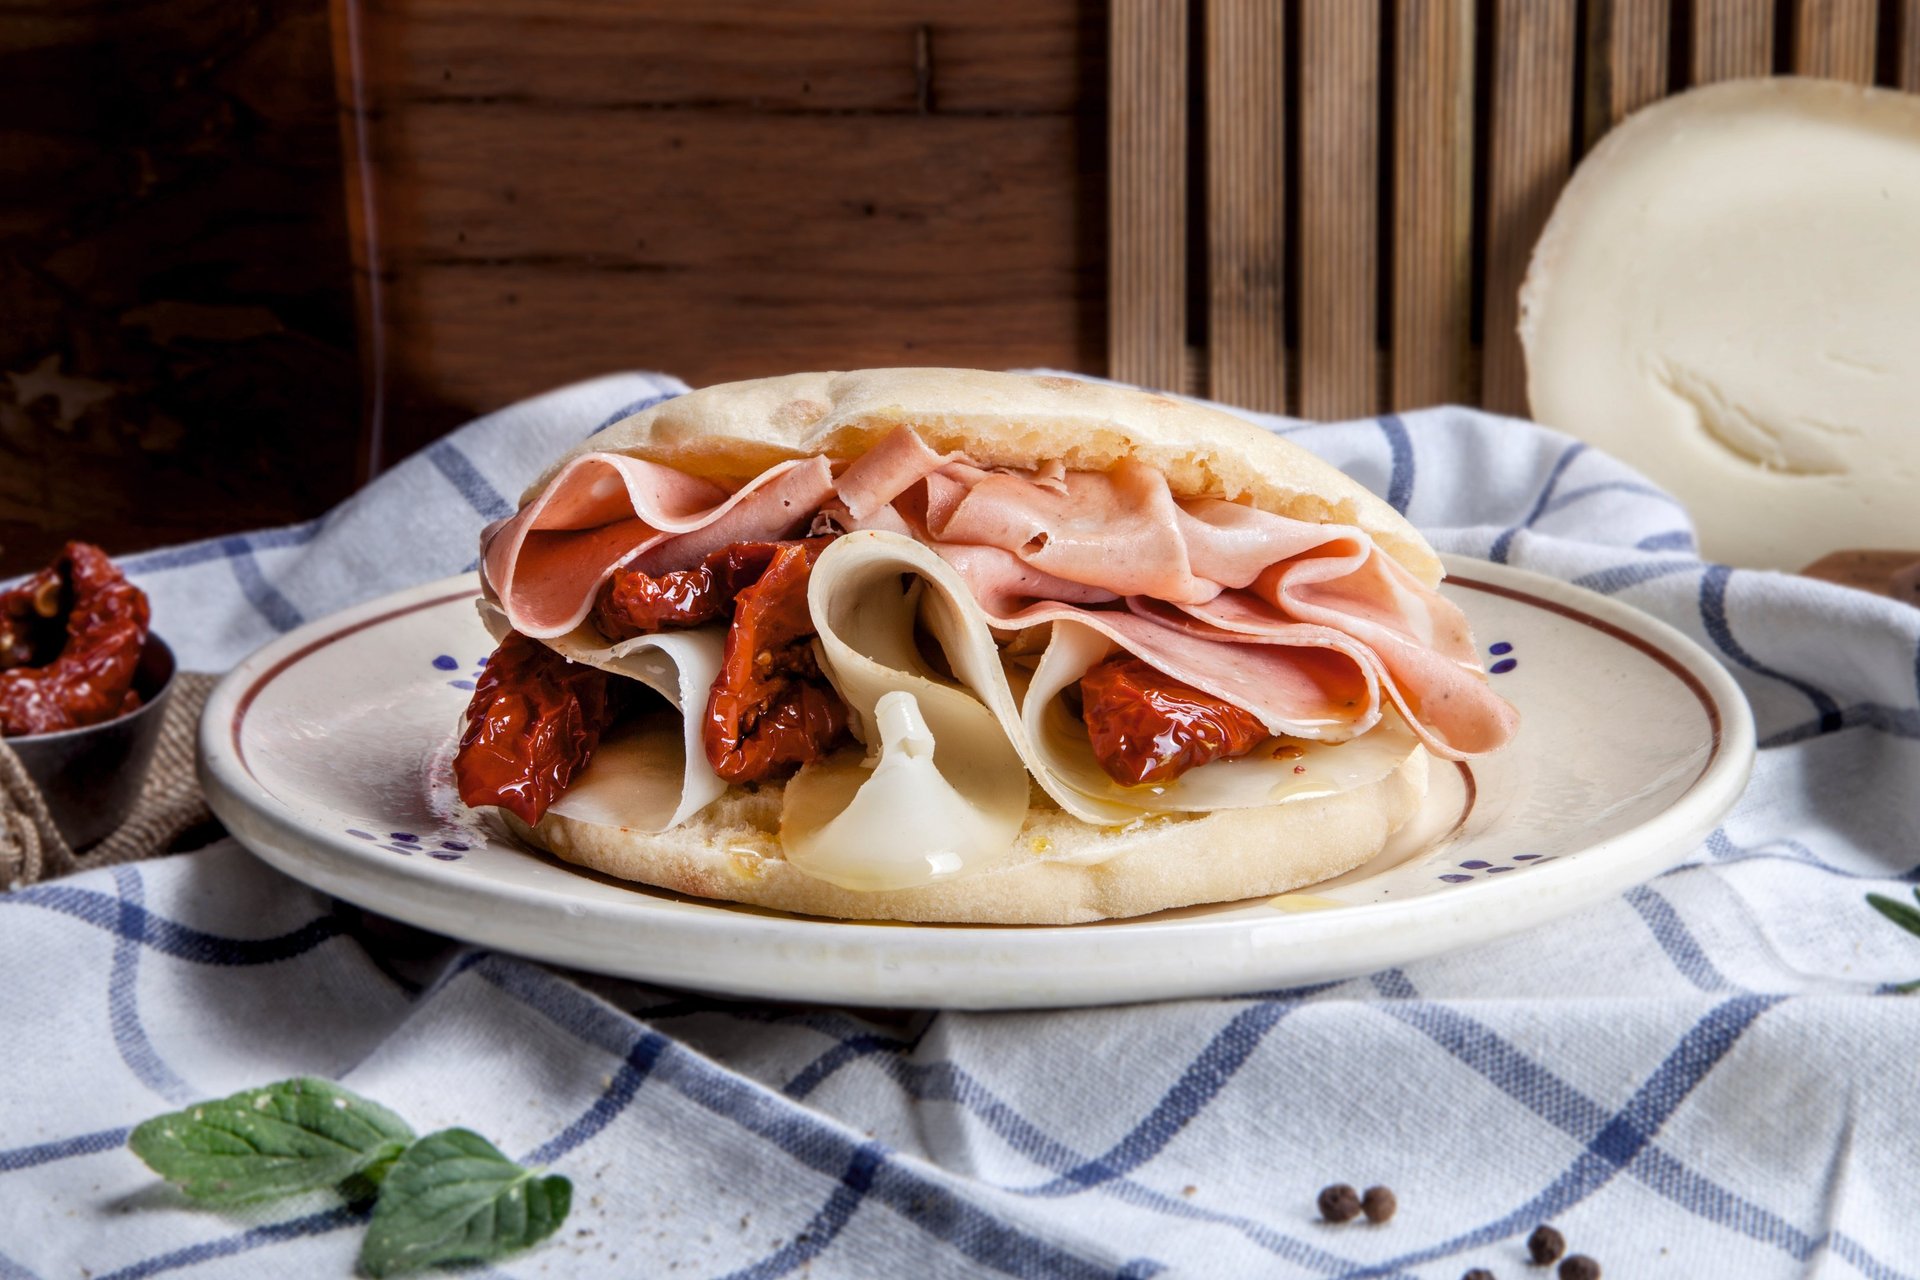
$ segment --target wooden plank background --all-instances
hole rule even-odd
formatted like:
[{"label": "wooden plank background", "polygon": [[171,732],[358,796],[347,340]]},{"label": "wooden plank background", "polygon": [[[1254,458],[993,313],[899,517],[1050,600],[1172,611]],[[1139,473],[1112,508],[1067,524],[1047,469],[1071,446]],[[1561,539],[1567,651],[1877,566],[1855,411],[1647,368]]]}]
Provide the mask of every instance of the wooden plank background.
[{"label": "wooden plank background", "polygon": [[1108,83],[1109,139],[1109,291],[1132,299],[1135,305],[1109,312],[1108,349],[1114,362],[1139,371],[1139,380],[1161,386],[1184,384],[1187,243],[1188,11],[1186,0],[1112,0],[1113,55]]},{"label": "wooden plank background", "polygon": [[[355,27],[354,58],[339,58],[351,165],[363,192],[354,209],[357,264],[381,308],[365,322],[385,395],[377,451],[390,460],[467,415],[566,381],[626,366],[667,369],[697,384],[797,369],[899,364],[1102,366],[1105,348],[1106,7],[1077,0],[788,0],[778,4],[616,0],[333,0],[336,33]],[[1145,36],[1185,38],[1184,22],[1167,29],[1165,0],[1133,0]],[[1176,314],[1179,284],[1153,279],[1133,292]],[[1184,59],[1163,77],[1184,110]],[[1145,84],[1161,55],[1146,54],[1125,77]],[[1115,202],[1115,229],[1125,235],[1133,205]],[[1179,210],[1153,204],[1152,227]],[[1146,200],[1151,178],[1128,189]]]},{"label": "wooden plank background", "polygon": [[76,534],[121,550],[315,515],[367,474],[467,417],[569,379],[636,365],[666,368],[696,383],[806,367],[893,363],[1050,364],[1332,417],[1449,400],[1522,406],[1511,297],[1533,235],[1571,165],[1619,118],[1662,93],[1733,76],[1804,70],[1920,90],[1920,0],[969,0],[242,0],[0,0],[0,576],[26,568]]}]

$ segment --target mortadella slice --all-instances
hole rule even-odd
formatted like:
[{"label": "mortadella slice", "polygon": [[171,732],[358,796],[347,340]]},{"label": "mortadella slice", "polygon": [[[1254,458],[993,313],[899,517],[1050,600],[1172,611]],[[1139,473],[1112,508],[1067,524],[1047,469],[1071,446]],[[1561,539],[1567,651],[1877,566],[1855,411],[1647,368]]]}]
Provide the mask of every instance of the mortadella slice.
[{"label": "mortadella slice", "polygon": [[1271,732],[1332,743],[1367,731],[1393,705],[1432,752],[1454,759],[1490,752],[1512,738],[1518,716],[1484,679],[1465,616],[1352,526],[1311,523],[1216,498],[1176,498],[1162,473],[1125,458],[1108,472],[1069,472],[1056,463],[1031,473],[983,469],[958,454],[937,452],[903,426],[833,476],[831,462],[820,457],[777,464],[731,496],[705,481],[622,455],[590,454],[570,462],[522,512],[488,533],[486,579],[518,631],[544,639],[562,635],[584,620],[599,587],[616,567],[633,561],[650,573],[686,567],[728,542],[797,536],[821,521],[835,530],[873,530],[914,540],[945,561],[1002,633],[1074,620],[1172,676],[1253,712]]},{"label": "mortadella slice", "polygon": [[[1341,743],[1375,727],[1383,703],[1369,664],[1338,648],[1216,643],[1123,611],[1039,602],[1015,617],[994,617],[984,610],[962,574],[924,544],[898,535],[864,530],[846,535],[821,553],[809,582],[809,606],[823,637],[818,652],[823,670],[855,709],[874,704],[873,688],[906,688],[930,707],[951,705],[952,728],[934,725],[933,739],[953,748],[952,761],[980,775],[972,789],[1017,795],[1027,772],[1065,812],[1089,823],[1122,826],[1147,815],[1273,804],[1372,782],[1399,765],[1418,744],[1403,730],[1381,733],[1371,748],[1358,754],[1326,752],[1310,743],[1281,761],[1268,752],[1242,760],[1212,762],[1163,785],[1130,788],[1114,782],[1093,760],[1084,725],[1058,714],[1058,694],[1117,644],[1158,665],[1181,669],[1205,656],[1213,673],[1295,737]],[[1054,622],[1033,675],[1006,661],[989,628],[1033,625]],[[918,620],[937,638],[959,690],[927,670],[916,643],[915,611],[902,603],[918,599]],[[817,830],[834,817],[828,806],[809,802],[804,826]],[[854,720],[870,743],[874,735],[871,711],[860,710]],[[851,653],[836,633],[859,634],[858,653]],[[890,781],[876,773],[868,786],[885,787]],[[902,579],[917,579],[921,586],[903,589]],[[838,806],[850,805],[846,794],[835,793]],[[977,728],[997,720],[998,733]],[[1008,799],[1006,813],[1025,808]],[[869,807],[892,811],[869,796]]]},{"label": "mortadella slice", "polygon": [[[618,454],[590,453],[571,460],[519,513],[483,533],[484,579],[515,631],[546,640],[565,634],[583,621],[600,586],[615,569],[666,542],[711,529],[726,542],[780,539],[805,526],[833,489],[829,462],[821,457],[778,463],[732,495],[715,484],[662,465]],[[690,563],[700,558],[689,549]]]}]

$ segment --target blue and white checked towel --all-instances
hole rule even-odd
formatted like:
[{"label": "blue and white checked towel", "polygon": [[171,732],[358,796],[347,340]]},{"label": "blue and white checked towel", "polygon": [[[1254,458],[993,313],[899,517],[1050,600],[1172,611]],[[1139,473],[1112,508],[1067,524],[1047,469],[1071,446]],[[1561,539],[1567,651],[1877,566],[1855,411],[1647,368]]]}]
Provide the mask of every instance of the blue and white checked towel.
[{"label": "blue and white checked towel", "polygon": [[[346,1276],[362,1234],[351,1212],[327,1197],[222,1215],[188,1208],[121,1147],[129,1126],[162,1109],[297,1073],[334,1075],[428,1128],[467,1123],[576,1181],[575,1211],[560,1238],[485,1275],[827,1277],[1459,1276],[1472,1265],[1523,1277],[1525,1234],[1549,1220],[1615,1277],[1920,1276],[1920,1003],[1887,987],[1920,976],[1920,945],[1862,904],[1867,890],[1905,895],[1920,874],[1920,610],[1809,581],[1700,564],[1684,511],[1617,462],[1536,427],[1458,409],[1287,430],[1385,495],[1447,548],[1554,574],[1638,605],[1679,626],[1724,658],[1752,699],[1764,746],[1749,796],[1683,867],[1602,907],[1509,940],[1308,993],[1071,1012],[889,1015],[729,1003],[554,972],[508,957],[437,946],[317,896],[225,842],[203,853],[79,876],[0,899],[0,1277]],[[128,558],[187,664],[217,670],[281,631],[368,596],[471,566],[476,534],[555,451],[680,384],[637,374],[574,386],[478,421],[315,523]],[[1317,1223],[1314,1192],[1334,1180],[1396,1188],[1400,1214],[1385,1227]]]}]

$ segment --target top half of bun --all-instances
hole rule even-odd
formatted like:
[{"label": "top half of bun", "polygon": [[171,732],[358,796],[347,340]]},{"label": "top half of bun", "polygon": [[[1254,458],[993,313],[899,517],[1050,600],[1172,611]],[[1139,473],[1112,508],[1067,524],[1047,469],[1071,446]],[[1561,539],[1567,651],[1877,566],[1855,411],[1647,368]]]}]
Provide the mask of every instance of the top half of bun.
[{"label": "top half of bun", "polygon": [[730,484],[740,484],[776,462],[799,456],[855,457],[902,424],[914,428],[935,450],[963,450],[981,465],[1030,468],[1057,458],[1072,470],[1106,470],[1129,456],[1164,473],[1176,497],[1221,497],[1308,522],[1350,524],[1365,530],[1388,554],[1431,586],[1443,573],[1433,549],[1399,513],[1347,476],[1289,441],[1229,414],[1166,396],[1068,377],[935,368],[895,368],[842,372],[817,372],[713,385],[664,402],[611,425],[559,460],[522,497],[528,501],[563,463],[580,452],[617,452],[656,461]]}]

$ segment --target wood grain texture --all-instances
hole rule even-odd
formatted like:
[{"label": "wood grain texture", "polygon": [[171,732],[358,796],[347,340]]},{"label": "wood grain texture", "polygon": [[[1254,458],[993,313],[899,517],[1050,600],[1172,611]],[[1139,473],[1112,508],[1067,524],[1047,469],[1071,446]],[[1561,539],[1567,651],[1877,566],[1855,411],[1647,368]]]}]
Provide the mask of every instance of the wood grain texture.
[{"label": "wood grain texture", "polygon": [[1187,100],[1188,14],[1186,0],[1113,0],[1108,108],[1110,115],[1108,367],[1114,378],[1160,388],[1183,389],[1187,382],[1185,328],[1187,230]]},{"label": "wood grain texture", "polygon": [[1371,413],[1378,407],[1376,313],[1378,211],[1380,7],[1376,0],[1300,0],[1300,335],[1299,413],[1308,418],[1341,418]]},{"label": "wood grain texture", "polygon": [[1401,0],[1395,18],[1393,231],[1390,348],[1391,406],[1402,408],[1466,401],[1472,303],[1472,253],[1474,57],[1474,7],[1471,0]]},{"label": "wood grain texture", "polygon": [[1104,12],[1090,0],[988,0],[962,7],[917,0],[793,0],[780,6],[589,0],[333,0],[336,33],[357,22],[361,78],[343,83],[362,294],[385,384],[382,455],[390,461],[464,417],[568,379],[625,367],[664,368],[697,384],[804,368],[917,363],[1044,364],[1102,369]]},{"label": "wood grain texture", "polygon": [[[1072,119],[813,117],[784,120],[773,148],[762,121],[731,115],[700,122],[697,148],[672,131],[608,131],[590,116],[477,118],[464,106],[413,107],[413,126],[438,141],[433,153],[412,160],[409,200],[394,203],[383,227],[387,260],[399,266],[386,285],[388,332],[405,377],[459,403],[487,404],[628,363],[666,369],[703,382],[808,368],[927,363],[1099,365],[1097,341],[1080,346],[1084,254],[1056,166],[1073,145]],[[609,184],[610,173],[645,174],[643,200]],[[539,182],[502,181],[500,175],[535,174]]]},{"label": "wood grain texture", "polygon": [[1873,84],[1876,64],[1877,9],[1875,0],[1795,0],[1793,27],[1793,68],[1797,74],[1845,80],[1861,84]]},{"label": "wood grain texture", "polygon": [[1590,148],[1605,132],[1639,108],[1666,95],[1669,75],[1670,0],[1587,0],[1586,13],[1583,118],[1585,145]]},{"label": "wood grain texture", "polygon": [[1909,92],[1920,92],[1920,0],[1894,0],[1894,50],[1894,85]]},{"label": "wood grain texture", "polygon": [[1524,414],[1527,408],[1524,360],[1517,335],[1518,293],[1533,246],[1570,171],[1575,27],[1575,0],[1496,0],[1490,95],[1491,123],[1488,155],[1485,314],[1482,367],[1482,405],[1501,413]]},{"label": "wood grain texture", "polygon": [[1207,165],[1207,247],[1209,264],[1208,395],[1246,407],[1278,413],[1286,411],[1285,290],[1285,74],[1283,9],[1269,0],[1206,0]]},{"label": "wood grain texture", "polygon": [[[360,25],[378,31],[399,28],[405,37],[369,43],[365,69],[373,83],[399,89],[398,101],[461,101],[639,110],[731,108],[765,114],[832,111],[1071,113],[1088,105],[1069,67],[1086,41],[1104,39],[1099,6],[1048,0],[1023,5],[994,0],[958,5],[948,0],[782,0],[777,4],[714,0],[693,4],[588,0],[505,3],[500,0],[359,0]],[[935,63],[919,57],[922,32]]]},{"label": "wood grain texture", "polygon": [[1692,14],[1690,83],[1697,86],[1729,79],[1770,75],[1773,65],[1775,38],[1775,0],[1693,0]]}]

